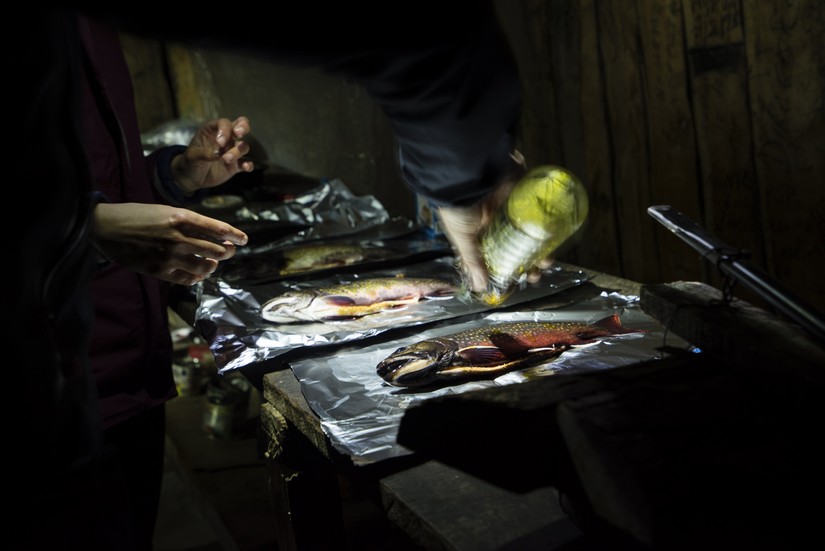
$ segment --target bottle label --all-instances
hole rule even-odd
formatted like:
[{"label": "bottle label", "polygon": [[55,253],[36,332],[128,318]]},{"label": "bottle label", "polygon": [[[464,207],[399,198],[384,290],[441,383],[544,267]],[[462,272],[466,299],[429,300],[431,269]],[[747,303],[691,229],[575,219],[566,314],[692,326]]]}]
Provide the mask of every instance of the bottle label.
[{"label": "bottle label", "polygon": [[523,280],[532,263],[542,247],[542,241],[519,230],[508,220],[504,212],[499,212],[491,225],[482,242],[482,248],[490,280],[490,285],[503,294],[507,289]]},{"label": "bottle label", "polygon": [[514,287],[525,282],[528,273],[537,262],[548,256],[579,228],[587,215],[588,201],[585,189],[573,174],[559,167],[547,166],[532,170],[516,184],[506,202],[482,237],[481,246],[490,281],[487,290],[481,298],[489,304],[497,305],[504,301]]}]

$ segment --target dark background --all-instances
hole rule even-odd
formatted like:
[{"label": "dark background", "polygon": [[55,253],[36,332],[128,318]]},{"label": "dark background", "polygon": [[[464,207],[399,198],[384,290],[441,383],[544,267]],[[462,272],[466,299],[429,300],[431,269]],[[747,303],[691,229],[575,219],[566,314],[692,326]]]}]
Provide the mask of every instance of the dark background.
[{"label": "dark background", "polygon": [[[793,293],[820,311],[825,310],[825,286],[821,273],[825,255],[825,9],[819,0],[515,0],[498,0],[497,8],[520,64],[525,99],[519,141],[529,165],[560,164],[578,174],[591,194],[590,218],[575,244],[560,253],[563,260],[644,283],[694,280],[722,286],[715,268],[646,214],[647,206],[669,203],[730,244],[750,251],[753,260]],[[415,197],[402,185],[396,167],[393,137],[383,115],[358,85],[313,70],[281,66],[222,52],[200,50],[124,35],[124,43],[134,76],[141,126],[147,131],[168,120],[249,116],[254,136],[270,162],[311,177],[341,178],[356,194],[374,194],[391,213],[415,217]],[[763,302],[739,285],[734,294],[761,306]],[[278,21],[276,8],[272,32],[289,21]]]}]

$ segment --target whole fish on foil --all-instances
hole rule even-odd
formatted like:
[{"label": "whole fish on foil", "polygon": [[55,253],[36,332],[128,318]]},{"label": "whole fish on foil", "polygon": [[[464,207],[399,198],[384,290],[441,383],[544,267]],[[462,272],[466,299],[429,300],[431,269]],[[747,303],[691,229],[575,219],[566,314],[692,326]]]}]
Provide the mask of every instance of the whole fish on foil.
[{"label": "whole fish on foil", "polygon": [[266,320],[279,323],[288,323],[306,321],[330,321],[354,319],[384,311],[402,308],[425,299],[444,299],[453,297],[457,291],[457,287],[448,281],[435,278],[418,278],[386,277],[356,280],[350,283],[322,288],[289,291],[267,301],[261,308],[261,316]]},{"label": "whole fish on foil", "polygon": [[381,259],[387,257],[387,253],[382,248],[342,244],[316,244],[294,247],[280,251],[278,257],[280,264],[279,275],[290,275],[325,269],[347,266],[355,263]]},{"label": "whole fish on foil", "polygon": [[599,340],[617,335],[647,331],[624,328],[617,313],[590,324],[579,322],[525,321],[503,322],[417,342],[397,350],[377,364],[377,374],[388,383],[395,386],[406,387],[452,384],[474,379],[493,378],[513,370],[539,364],[558,356],[569,348],[595,343]]},{"label": "whole fish on foil", "polygon": [[220,276],[227,281],[260,280],[275,279],[329,269],[339,268],[356,264],[386,259],[391,256],[391,252],[383,248],[350,244],[310,244],[296,246],[268,253],[235,257],[222,266]]}]

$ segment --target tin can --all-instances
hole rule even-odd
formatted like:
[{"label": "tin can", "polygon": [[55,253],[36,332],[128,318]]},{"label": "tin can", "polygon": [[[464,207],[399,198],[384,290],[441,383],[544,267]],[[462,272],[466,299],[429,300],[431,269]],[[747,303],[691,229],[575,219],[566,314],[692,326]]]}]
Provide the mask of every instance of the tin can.
[{"label": "tin can", "polygon": [[222,440],[231,439],[237,436],[246,419],[250,386],[246,380],[240,377],[224,376],[214,376],[207,387],[203,418],[203,430],[208,437]]},{"label": "tin can", "polygon": [[179,396],[193,396],[202,394],[204,378],[199,360],[187,357],[177,361],[172,365],[175,384]]},{"label": "tin can", "polygon": [[426,198],[418,194],[415,195],[416,211],[416,221],[425,231],[428,237],[433,238],[444,236],[441,226],[437,208]]}]

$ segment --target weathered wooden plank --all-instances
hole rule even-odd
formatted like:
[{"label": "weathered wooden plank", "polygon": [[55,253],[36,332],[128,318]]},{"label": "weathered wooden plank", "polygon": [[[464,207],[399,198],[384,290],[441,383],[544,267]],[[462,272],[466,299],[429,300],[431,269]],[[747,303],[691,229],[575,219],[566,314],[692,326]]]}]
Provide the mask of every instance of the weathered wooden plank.
[{"label": "weathered wooden plank", "polygon": [[581,177],[585,172],[585,159],[583,147],[584,133],[581,104],[582,100],[582,76],[583,68],[581,60],[581,16],[578,0],[558,0],[538,1],[547,7],[544,11],[543,34],[547,36],[546,45],[549,50],[550,63],[556,108],[556,115],[559,122],[558,132],[562,156],[562,164]]},{"label": "weathered wooden plank", "polygon": [[602,62],[607,93],[608,121],[607,131],[610,135],[613,160],[613,184],[617,190],[615,199],[623,269],[620,275],[643,282],[661,281],[658,259],[655,254],[654,223],[645,212],[651,203],[649,170],[650,162],[647,103],[643,78],[644,62],[639,42],[639,16],[636,4],[629,5],[624,2],[598,1],[596,7]]},{"label": "weathered wooden plank", "polygon": [[427,550],[475,551],[506,549],[561,549],[582,534],[560,508],[557,491],[549,486],[520,494],[499,487],[438,462],[428,462],[403,472],[388,476],[380,481],[381,498],[389,519],[404,530],[417,543]]},{"label": "weathered wooden plank", "polygon": [[[750,118],[747,99],[746,69],[741,13],[738,1],[683,0],[685,29],[689,53],[690,81],[701,174],[697,189],[704,199],[703,214],[693,219],[732,246],[749,250],[754,262],[761,263],[764,259],[764,245],[761,232],[761,216],[754,172]],[[721,278],[712,266],[705,264],[705,279],[721,288]],[[743,298],[755,300],[753,295],[744,291]],[[667,280],[689,278],[680,277]]]},{"label": "weathered wooden plank", "polygon": [[[696,142],[692,122],[692,116],[688,92],[683,33],[683,25],[680,0],[637,0],[640,23],[640,34],[644,75],[650,155],[650,204],[669,204],[695,220],[700,219],[700,198],[698,182]],[[669,254],[675,246],[672,234],[659,224],[654,223],[654,250],[649,252],[659,257],[661,281],[700,278],[705,269],[697,255]]]},{"label": "weathered wooden plank", "polygon": [[[314,549],[335,549],[345,538],[337,473],[328,464],[325,468],[318,460],[296,461],[296,456],[309,451],[300,443],[301,434],[293,434],[284,417],[271,404],[263,403],[261,410],[261,425],[268,452],[266,463],[273,514],[272,519],[277,534],[279,549],[285,550]],[[318,530],[318,526],[323,526],[323,530]]]},{"label": "weathered wooden plank", "polygon": [[496,4],[500,22],[509,39],[518,67],[522,84],[522,109],[519,125],[519,147],[529,167],[544,164],[563,164],[560,140],[562,131],[555,111],[554,84],[550,57],[552,36],[549,32],[551,14],[546,1],[528,0],[503,2],[499,0]]},{"label": "weathered wooden plank", "polygon": [[[543,3],[547,6],[544,27],[548,45],[558,124],[558,129],[561,151],[561,164],[578,176],[591,196],[592,185],[588,179],[584,148],[584,126],[582,100],[581,25],[581,15],[576,0],[553,0]],[[594,252],[602,251],[613,252],[613,247],[593,247],[595,243],[605,243],[592,235],[589,230],[592,221],[602,219],[602,213],[593,214],[594,208],[591,204],[589,216],[584,228],[565,244],[555,253],[557,258],[576,263],[589,265]],[[609,239],[615,239],[614,235],[609,235]]]},{"label": "weathered wooden plank", "polygon": [[300,383],[290,369],[283,369],[264,375],[263,380],[263,399],[293,423],[302,434],[326,457],[330,457],[336,453],[322,429],[318,418],[304,398],[301,392]]},{"label": "weathered wooden plank", "polygon": [[801,297],[806,298],[820,309],[825,310],[825,290],[820,271],[811,267],[825,265],[825,149],[825,101],[825,9],[819,0],[779,1],[744,0],[743,10],[748,67],[748,81],[756,172],[762,203],[763,238],[765,242],[767,269],[775,278]]},{"label": "weathered wooden plank", "polygon": [[667,284],[643,285],[640,294],[640,307],[649,315],[687,341],[716,356],[727,360],[732,368],[739,370],[779,392],[808,393],[825,386],[825,349],[800,328],[742,300],[736,300],[728,304],[722,303],[722,293],[711,286],[697,282],[676,282]]},{"label": "weathered wooden plank", "polygon": [[579,175],[590,195],[590,215],[581,233],[581,240],[577,245],[577,261],[581,264],[603,272],[619,275],[624,274],[621,255],[619,221],[615,207],[616,193],[613,183],[613,166],[611,156],[611,143],[608,126],[607,102],[604,78],[599,50],[599,34],[595,0],[574,1],[576,13],[571,19],[571,25],[578,25],[580,45],[577,60],[581,67],[581,96],[580,103],[564,106],[564,110],[580,109],[582,121],[582,143],[583,169]]}]

